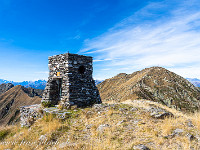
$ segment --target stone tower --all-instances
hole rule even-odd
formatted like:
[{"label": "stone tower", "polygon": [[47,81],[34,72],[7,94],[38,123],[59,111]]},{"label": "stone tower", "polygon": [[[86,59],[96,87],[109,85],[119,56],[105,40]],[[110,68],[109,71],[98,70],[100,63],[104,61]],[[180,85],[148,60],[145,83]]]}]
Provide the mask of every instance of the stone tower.
[{"label": "stone tower", "polygon": [[49,57],[49,65],[48,63],[49,69],[49,75],[48,80],[42,99],[42,103],[46,103],[55,105],[60,104],[64,106],[72,105],[76,105],[80,107],[88,106],[97,103],[101,103],[101,101],[98,90],[95,85],[95,83],[92,77],[93,68],[92,65],[92,57],[74,54],[68,53],[64,54],[62,54]]}]

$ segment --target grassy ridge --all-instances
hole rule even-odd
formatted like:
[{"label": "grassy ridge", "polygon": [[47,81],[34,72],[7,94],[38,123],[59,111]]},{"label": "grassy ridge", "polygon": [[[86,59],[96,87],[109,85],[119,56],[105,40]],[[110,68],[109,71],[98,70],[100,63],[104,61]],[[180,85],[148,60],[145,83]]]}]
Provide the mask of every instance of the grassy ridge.
[{"label": "grassy ridge", "polygon": [[[1,141],[0,145],[0,149],[27,149],[46,149],[50,148],[65,149],[78,149],[76,150],[85,149],[104,150],[111,149],[132,149],[134,145],[143,144],[152,149],[183,149],[188,150],[192,148],[196,149],[200,149],[199,139],[200,141],[200,113],[197,112],[192,114],[184,114],[174,109],[168,108],[166,109],[174,114],[173,118],[158,119],[152,118],[147,110],[153,105],[157,107],[166,107],[154,102],[144,101],[140,103],[132,101],[128,101],[123,104],[102,104],[91,108],[71,110],[66,120],[61,120],[51,115],[46,115],[35,123],[31,128],[21,128],[18,126],[13,126],[1,127],[0,132],[0,137]],[[176,129],[181,129],[181,132],[173,134]]]}]

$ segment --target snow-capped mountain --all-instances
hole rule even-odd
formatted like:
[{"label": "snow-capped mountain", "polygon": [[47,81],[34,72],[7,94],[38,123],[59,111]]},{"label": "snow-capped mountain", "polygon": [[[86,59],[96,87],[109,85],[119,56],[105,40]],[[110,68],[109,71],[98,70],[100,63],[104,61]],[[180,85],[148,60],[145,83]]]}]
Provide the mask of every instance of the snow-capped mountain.
[{"label": "snow-capped mountain", "polygon": [[11,83],[16,86],[17,85],[21,85],[25,87],[31,87],[37,89],[44,89],[46,85],[46,82],[48,81],[44,80],[30,81],[17,82],[5,80],[4,79],[0,79],[0,84],[5,83]]}]

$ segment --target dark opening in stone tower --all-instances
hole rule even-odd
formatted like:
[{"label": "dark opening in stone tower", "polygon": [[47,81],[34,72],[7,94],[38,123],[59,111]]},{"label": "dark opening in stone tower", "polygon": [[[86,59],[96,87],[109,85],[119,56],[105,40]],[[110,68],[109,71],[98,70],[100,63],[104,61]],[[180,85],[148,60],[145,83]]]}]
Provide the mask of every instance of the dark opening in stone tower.
[{"label": "dark opening in stone tower", "polygon": [[47,84],[43,95],[42,102],[47,102],[52,104],[55,105],[59,104],[64,105],[68,105],[87,106],[92,105],[96,103],[101,103],[101,101],[98,90],[95,85],[95,83],[92,77],[93,68],[92,65],[92,57],[74,54],[66,53],[67,54],[62,54],[54,56],[49,57],[49,76]]}]

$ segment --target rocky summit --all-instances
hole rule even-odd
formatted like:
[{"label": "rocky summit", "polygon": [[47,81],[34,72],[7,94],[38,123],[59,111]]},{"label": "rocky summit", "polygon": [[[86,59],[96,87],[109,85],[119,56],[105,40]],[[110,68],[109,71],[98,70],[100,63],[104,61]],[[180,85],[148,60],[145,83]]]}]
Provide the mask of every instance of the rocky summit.
[{"label": "rocky summit", "polygon": [[97,85],[102,101],[115,101],[119,102],[124,101],[130,99],[134,100],[135,99],[145,99],[153,101],[158,102],[172,108],[183,111],[190,111],[192,112],[199,109],[200,103],[200,90],[187,80],[180,76],[164,68],[160,67],[152,67],[150,68],[146,68],[140,71],[135,72],[131,74],[121,73],[114,77],[106,80],[101,83]]}]

